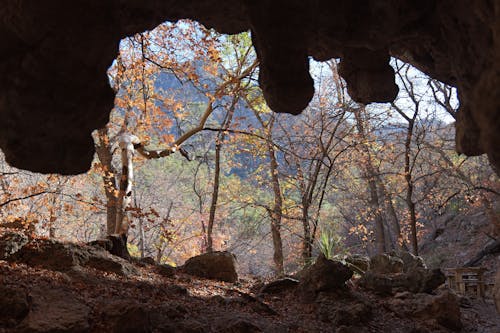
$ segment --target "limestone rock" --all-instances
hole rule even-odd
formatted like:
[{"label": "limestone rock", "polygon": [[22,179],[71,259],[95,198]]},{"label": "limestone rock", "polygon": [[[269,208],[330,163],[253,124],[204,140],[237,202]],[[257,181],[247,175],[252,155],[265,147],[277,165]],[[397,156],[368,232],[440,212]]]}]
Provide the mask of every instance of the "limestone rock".
[{"label": "limestone rock", "polygon": [[235,256],[228,252],[220,252],[216,251],[199,255],[188,259],[182,267],[182,271],[188,274],[204,278],[219,280],[227,282],[235,282],[239,279],[236,271]]},{"label": "limestone rock", "polygon": [[321,61],[341,57],[341,72],[354,99],[360,102],[391,101],[397,93],[393,71],[388,64],[390,55],[412,64],[434,78],[458,87],[460,103],[456,126],[458,151],[470,155],[487,154],[494,165],[500,166],[500,101],[498,95],[500,60],[500,2],[487,0],[397,1],[315,1],[227,1],[204,0],[187,2],[179,0],[146,2],[128,1],[40,1],[2,1],[0,16],[0,38],[4,40],[0,67],[0,145],[8,162],[15,166],[40,172],[81,173],[89,168],[93,155],[92,130],[105,126],[114,97],[105,72],[116,56],[120,39],[150,29],[167,20],[174,21],[183,18],[194,19],[223,33],[235,33],[250,30],[260,64],[259,82],[268,104],[277,112],[299,113],[313,96],[313,82],[309,73],[309,56]]},{"label": "limestone rock", "polygon": [[365,273],[369,268],[370,264],[370,260],[368,257],[360,255],[350,255],[345,258],[345,260],[349,265],[350,268],[357,272],[361,274]]},{"label": "limestone rock", "polygon": [[22,232],[18,231],[7,231],[0,235],[0,260],[7,260],[11,256],[17,253],[22,247],[26,245],[29,241],[28,237]]},{"label": "limestone rock", "polygon": [[20,325],[18,329],[22,332],[40,333],[45,332],[88,332],[90,328],[89,320],[90,308],[75,297],[68,291],[61,289],[54,289],[47,287],[34,289],[30,294],[32,301],[30,312]]},{"label": "limestone rock", "polygon": [[332,323],[336,326],[346,325],[347,326],[356,326],[369,321],[372,317],[372,308],[368,305],[364,303],[360,302],[358,303],[350,304],[339,307],[335,310],[333,312],[331,316]]},{"label": "limestone rock", "polygon": [[89,267],[103,271],[113,273],[124,276],[129,276],[137,274],[137,270],[132,264],[125,260],[119,257],[110,255],[106,252],[103,251],[95,253],[95,252],[91,254],[86,262],[82,263],[84,266]]},{"label": "limestone rock", "polygon": [[8,286],[0,285],[0,327],[13,327],[27,315],[29,310],[29,305],[27,295],[25,291],[17,287]]},{"label": "limestone rock", "polygon": [[[113,255],[98,246],[91,246],[60,242],[52,239],[37,239],[25,244],[13,254],[6,259],[10,261],[22,262],[31,266],[37,266],[52,270],[61,271],[68,271],[79,266],[92,268],[125,276],[136,274],[137,270],[131,263],[119,257]],[[21,238],[23,243],[25,238]],[[0,240],[0,247],[2,243]]]},{"label": "limestone rock", "polygon": [[287,277],[285,278],[276,280],[266,284],[261,288],[259,293],[264,294],[276,294],[284,292],[294,288],[299,284],[299,280]]},{"label": "limestone rock", "polygon": [[161,265],[157,265],[155,269],[159,274],[164,276],[166,277],[170,277],[174,276],[176,272],[176,268],[172,266],[165,264],[159,264]]},{"label": "limestone rock", "polygon": [[361,286],[378,294],[385,295],[398,291],[407,291],[415,293],[430,293],[445,282],[445,276],[441,270],[437,269],[431,270],[422,268],[409,271],[405,273],[387,274],[376,273],[369,270],[358,282]]},{"label": "limestone rock", "polygon": [[107,324],[106,331],[114,333],[147,333],[153,331],[153,325],[150,316],[157,312],[155,312],[143,305],[136,303],[131,300],[126,301],[115,301],[106,305],[102,311],[105,318],[106,326]]},{"label": "limestone rock", "polygon": [[439,324],[447,328],[454,330],[460,330],[463,325],[461,319],[461,315],[458,297],[449,291],[445,291],[437,295],[426,295],[423,299],[414,313],[415,317],[430,319],[434,320]]},{"label": "limestone rock", "polygon": [[49,239],[50,240],[35,240],[26,245],[14,255],[7,259],[25,263],[31,266],[40,266],[44,268],[59,271],[66,271],[89,260],[89,252],[84,248],[78,245],[69,243],[64,243]]},{"label": "limestone rock", "polygon": [[365,289],[369,290],[377,294],[382,295],[388,295],[392,293],[394,285],[394,282],[392,278],[388,276],[383,274],[379,274],[369,271],[367,271],[361,278],[358,282],[359,285]]},{"label": "limestone rock", "polygon": [[382,274],[386,274],[401,273],[403,272],[404,262],[399,257],[389,255],[389,254],[384,253],[380,254],[374,256],[370,258],[370,266],[369,264],[370,269],[373,273]]},{"label": "limestone rock", "polygon": [[322,291],[330,291],[345,288],[345,282],[349,280],[353,275],[353,271],[348,267],[340,262],[327,259],[322,255],[320,255],[314,264],[304,270],[301,276],[300,282],[298,287],[299,293],[307,298],[312,298],[318,293]]}]

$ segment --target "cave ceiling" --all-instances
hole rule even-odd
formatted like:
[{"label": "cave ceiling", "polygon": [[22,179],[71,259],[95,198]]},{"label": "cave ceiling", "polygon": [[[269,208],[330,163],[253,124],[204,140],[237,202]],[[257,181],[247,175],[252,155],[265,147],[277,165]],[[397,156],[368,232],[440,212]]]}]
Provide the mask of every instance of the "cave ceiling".
[{"label": "cave ceiling", "polygon": [[118,52],[119,41],[124,37],[153,28],[163,22],[187,18],[195,20],[222,33],[232,34],[249,30],[260,61],[259,83],[269,106],[276,112],[299,113],[307,106],[314,92],[312,79],[309,73],[308,60],[310,56],[318,60],[341,58],[340,74],[346,80],[349,93],[354,100],[361,103],[393,101],[398,92],[389,58],[393,56],[413,65],[432,77],[458,88],[460,104],[456,125],[456,151],[469,155],[487,154],[495,166],[500,166],[500,0],[338,0],[290,1],[238,0],[226,1],[204,0],[106,0],[67,1],[0,0],[0,147],[11,165],[24,169],[47,173],[75,174],[87,171],[90,166],[94,151],[91,132],[106,125],[115,95],[109,86],[106,72]]}]

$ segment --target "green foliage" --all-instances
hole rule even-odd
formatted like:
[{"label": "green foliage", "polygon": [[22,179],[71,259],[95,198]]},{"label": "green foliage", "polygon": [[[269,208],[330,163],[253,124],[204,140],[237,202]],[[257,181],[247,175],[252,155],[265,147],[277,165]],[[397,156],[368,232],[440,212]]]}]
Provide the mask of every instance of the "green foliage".
[{"label": "green foliage", "polygon": [[133,257],[140,257],[141,255],[140,251],[137,245],[133,244],[132,245],[129,241],[127,244],[127,248],[129,252],[129,254]]},{"label": "green foliage", "polygon": [[342,237],[335,234],[330,228],[329,230],[321,231],[317,243],[318,250],[328,259],[333,259],[340,260],[344,257],[347,252],[346,248],[344,247]]}]

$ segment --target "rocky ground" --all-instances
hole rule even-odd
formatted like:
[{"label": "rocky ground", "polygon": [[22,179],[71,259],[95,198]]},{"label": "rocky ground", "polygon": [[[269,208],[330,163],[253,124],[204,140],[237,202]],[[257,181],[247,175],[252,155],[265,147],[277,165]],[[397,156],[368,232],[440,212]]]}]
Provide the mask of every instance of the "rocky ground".
[{"label": "rocky ground", "polygon": [[[36,238],[29,239],[19,232],[0,230],[0,325],[0,332],[271,332],[500,332],[500,316],[496,313],[492,302],[459,297],[443,287],[434,288],[435,274],[430,271],[421,271],[426,278],[408,284],[408,270],[383,276],[376,272],[370,284],[354,275],[345,266],[323,259],[293,279],[263,281],[253,277],[236,277],[229,267],[219,264],[233,260],[230,255],[219,252],[216,267],[226,267],[210,279],[195,276],[211,276],[202,257],[201,264],[195,260],[185,267],[177,269],[164,265],[156,265],[149,260],[125,260],[110,254],[98,245],[71,244]],[[434,290],[427,292],[419,292],[428,287]],[[393,283],[392,288],[386,289],[388,283]]]}]

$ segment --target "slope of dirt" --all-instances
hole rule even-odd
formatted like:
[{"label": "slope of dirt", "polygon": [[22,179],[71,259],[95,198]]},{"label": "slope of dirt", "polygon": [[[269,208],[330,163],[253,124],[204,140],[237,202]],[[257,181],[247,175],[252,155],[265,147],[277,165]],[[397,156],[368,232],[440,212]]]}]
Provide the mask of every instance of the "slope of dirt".
[{"label": "slope of dirt", "polygon": [[241,277],[237,283],[228,283],[196,278],[177,271],[173,274],[157,265],[140,262],[125,262],[120,258],[100,253],[95,254],[100,260],[87,260],[85,265],[67,262],[67,268],[61,265],[63,259],[53,258],[49,261],[33,254],[43,250],[45,244],[56,244],[58,249],[68,250],[80,263],[89,247],[85,245],[67,244],[34,239],[25,245],[36,260],[21,257],[0,261],[0,333],[21,332],[382,332],[500,332],[500,318],[493,313],[491,305],[466,299],[457,302],[454,295],[443,289],[437,291],[436,295],[401,293],[388,297],[383,297],[361,290],[352,279],[346,289],[319,293],[315,299],[303,300],[294,288],[289,288],[269,294],[258,294],[264,282],[252,277]]}]

